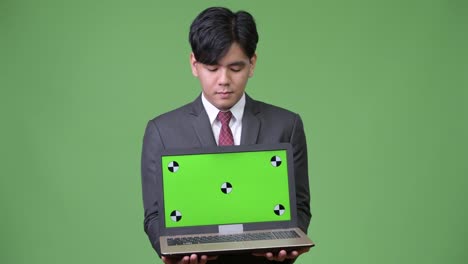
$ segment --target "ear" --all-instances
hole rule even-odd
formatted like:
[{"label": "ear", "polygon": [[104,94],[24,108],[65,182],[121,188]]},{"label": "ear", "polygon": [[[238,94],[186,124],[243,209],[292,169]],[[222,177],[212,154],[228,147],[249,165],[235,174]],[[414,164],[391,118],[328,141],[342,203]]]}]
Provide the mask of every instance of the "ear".
[{"label": "ear", "polygon": [[198,77],[198,71],[196,66],[197,62],[195,58],[193,51],[190,55],[190,62],[192,73],[195,77]]},{"label": "ear", "polygon": [[256,65],[257,57],[256,52],[252,57],[251,59],[250,57],[250,62],[249,77],[253,77],[254,73],[254,70]]}]

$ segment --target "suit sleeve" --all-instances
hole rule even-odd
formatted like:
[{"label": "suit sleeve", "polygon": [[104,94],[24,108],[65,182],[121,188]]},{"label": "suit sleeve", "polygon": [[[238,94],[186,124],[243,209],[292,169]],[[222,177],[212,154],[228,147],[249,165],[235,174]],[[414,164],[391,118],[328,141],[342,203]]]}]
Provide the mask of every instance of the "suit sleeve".
[{"label": "suit sleeve", "polygon": [[298,225],[306,234],[311,219],[310,204],[309,182],[308,171],[307,144],[302,121],[299,115],[296,115],[294,126],[291,138],[291,142],[293,149],[295,178],[296,192],[296,199],[298,218]]},{"label": "suit sleeve", "polygon": [[143,141],[141,167],[142,193],[143,197],[144,213],[144,229],[151,243],[151,244],[161,258],[160,250],[159,235],[160,237],[159,224],[159,209],[157,188],[158,184],[161,184],[161,177],[160,166],[161,168],[160,154],[164,147],[156,125],[153,121],[149,121],[147,125]]}]

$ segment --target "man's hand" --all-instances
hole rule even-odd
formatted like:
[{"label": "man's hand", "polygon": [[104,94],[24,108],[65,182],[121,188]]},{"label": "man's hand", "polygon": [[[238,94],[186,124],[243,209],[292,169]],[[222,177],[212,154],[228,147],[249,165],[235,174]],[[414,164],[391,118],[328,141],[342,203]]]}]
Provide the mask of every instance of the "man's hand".
[{"label": "man's hand", "polygon": [[162,261],[166,264],[206,264],[208,260],[213,260],[217,258],[217,256],[209,256],[203,255],[199,258],[197,254],[193,254],[189,256],[185,256],[181,258],[172,257],[168,257],[162,256]]},{"label": "man's hand", "polygon": [[288,253],[286,250],[280,250],[275,256],[275,254],[271,252],[263,253],[253,253],[254,256],[262,256],[266,258],[270,261],[277,261],[282,262],[287,259],[294,259],[298,257],[300,255],[304,253],[309,251],[309,248],[300,248],[302,249],[294,250]]}]

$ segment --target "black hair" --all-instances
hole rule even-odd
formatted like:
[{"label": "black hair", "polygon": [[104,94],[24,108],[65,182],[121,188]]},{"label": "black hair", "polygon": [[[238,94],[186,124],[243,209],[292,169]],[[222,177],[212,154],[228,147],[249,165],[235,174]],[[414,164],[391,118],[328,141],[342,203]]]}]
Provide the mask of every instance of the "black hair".
[{"label": "black hair", "polygon": [[204,64],[211,65],[217,64],[221,58],[225,55],[233,43],[238,43],[246,55],[251,59],[255,53],[258,40],[258,35],[255,21],[251,14],[245,11],[239,11],[235,13],[228,9],[223,7],[212,7],[206,9],[199,14],[191,24],[189,36],[189,41],[196,60]]}]

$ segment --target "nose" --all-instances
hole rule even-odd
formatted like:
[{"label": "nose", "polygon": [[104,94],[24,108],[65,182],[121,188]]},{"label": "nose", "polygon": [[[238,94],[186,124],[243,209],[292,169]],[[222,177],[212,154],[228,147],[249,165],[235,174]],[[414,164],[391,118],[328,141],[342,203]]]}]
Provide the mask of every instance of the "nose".
[{"label": "nose", "polygon": [[221,69],[219,72],[218,84],[221,86],[229,86],[230,82],[230,78],[229,73],[227,69]]}]

